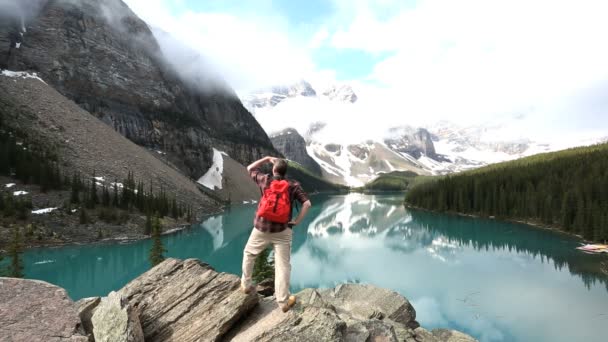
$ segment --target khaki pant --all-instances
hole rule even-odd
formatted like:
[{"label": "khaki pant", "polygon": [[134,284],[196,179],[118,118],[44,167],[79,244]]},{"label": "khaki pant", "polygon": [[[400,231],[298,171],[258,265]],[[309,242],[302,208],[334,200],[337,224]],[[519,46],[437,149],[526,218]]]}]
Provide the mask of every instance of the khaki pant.
[{"label": "khaki pant", "polygon": [[242,269],[242,285],[247,288],[252,285],[252,273],[256,257],[271,243],[274,249],[275,275],[275,293],[276,301],[281,305],[287,302],[289,296],[290,276],[291,267],[290,258],[292,239],[292,229],[288,228],[281,232],[277,233],[263,233],[254,227],[245,248],[244,253]]}]

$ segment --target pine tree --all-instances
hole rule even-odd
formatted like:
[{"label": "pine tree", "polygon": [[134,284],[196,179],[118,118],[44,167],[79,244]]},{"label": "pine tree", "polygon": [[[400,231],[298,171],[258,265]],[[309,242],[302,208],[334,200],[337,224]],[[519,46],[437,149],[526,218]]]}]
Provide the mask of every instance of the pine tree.
[{"label": "pine tree", "polygon": [[146,220],[144,228],[144,234],[147,235],[151,235],[153,227],[152,226],[152,219],[150,213],[147,213],[146,216]]},{"label": "pine tree", "polygon": [[118,183],[116,179],[114,180],[113,189],[113,193],[112,206],[116,208],[119,206],[118,187]]},{"label": "pine tree", "polygon": [[23,247],[19,228],[14,226],[13,238],[9,246],[8,250],[8,254],[11,259],[11,262],[9,268],[9,276],[15,278],[24,278],[23,269],[23,264],[21,259],[21,255],[23,252]]},{"label": "pine tree", "polygon": [[94,208],[99,202],[97,191],[97,182],[95,178],[95,172],[93,173],[93,177],[91,180],[91,186],[89,198],[90,198],[90,208]]},{"label": "pine tree", "polygon": [[102,205],[105,207],[109,207],[111,202],[110,194],[106,185],[103,185],[102,192]]},{"label": "pine tree", "polygon": [[161,234],[161,229],[160,220],[157,215],[154,219],[152,230],[152,246],[150,250],[149,256],[149,260],[152,266],[155,266],[162,262],[165,259],[163,255],[166,251],[162,245]]},{"label": "pine tree", "polygon": [[171,214],[172,218],[177,219],[179,218],[179,211],[177,202],[175,197],[174,196],[171,206]]},{"label": "pine tree", "polygon": [[254,265],[253,273],[252,277],[254,281],[258,283],[266,279],[274,279],[275,275],[274,270],[274,260],[269,260],[270,248],[267,248],[258,255]]},{"label": "pine tree", "polygon": [[80,224],[88,224],[89,222],[89,218],[87,212],[85,208],[81,208],[80,210],[79,219]]}]

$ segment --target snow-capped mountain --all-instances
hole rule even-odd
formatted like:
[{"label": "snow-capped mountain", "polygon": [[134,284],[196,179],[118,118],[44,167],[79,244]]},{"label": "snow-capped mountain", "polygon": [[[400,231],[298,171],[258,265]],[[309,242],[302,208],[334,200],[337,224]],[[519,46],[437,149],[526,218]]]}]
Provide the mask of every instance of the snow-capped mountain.
[{"label": "snow-capped mountain", "polygon": [[332,100],[336,100],[346,102],[355,103],[358,98],[351,86],[347,85],[342,85],[338,86],[334,85],[336,86],[332,86],[323,92],[323,95]]},{"label": "snow-capped mountain", "polygon": [[[550,144],[528,138],[511,139],[506,132],[522,124],[522,116],[506,117],[483,124],[462,126],[444,120],[424,128],[408,126],[407,117],[401,125],[382,127],[383,123],[373,119],[375,107],[360,107],[360,102],[352,87],[345,85],[328,86],[325,91],[318,92],[305,80],[290,86],[274,87],[268,92],[256,92],[243,100],[264,128],[282,147],[274,147],[280,150],[286,146],[300,146],[297,154],[283,153],[290,158],[303,159],[301,138],[304,138],[306,151],[313,161],[321,167],[321,176],[333,182],[355,187],[361,186],[383,173],[394,171],[413,171],[419,174],[446,174],[476,168],[493,163],[511,160],[539,153],[599,142],[598,139],[580,140]],[[363,119],[364,128],[354,132],[349,128],[351,121]]]},{"label": "snow-capped mountain", "polygon": [[254,113],[256,108],[260,108],[273,107],[285,100],[289,98],[294,98],[299,96],[304,97],[313,97],[317,96],[317,93],[307,81],[302,80],[289,86],[277,86],[256,92],[243,99],[244,106]]}]

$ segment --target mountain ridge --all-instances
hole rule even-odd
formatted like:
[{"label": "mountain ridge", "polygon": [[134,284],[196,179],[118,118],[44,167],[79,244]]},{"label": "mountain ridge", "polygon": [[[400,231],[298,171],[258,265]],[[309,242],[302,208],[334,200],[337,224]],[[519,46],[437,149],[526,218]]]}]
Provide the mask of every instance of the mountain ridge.
[{"label": "mountain ridge", "polygon": [[34,70],[61,93],[137,144],[163,151],[168,159],[188,176],[197,179],[212,165],[213,147],[226,151],[240,163],[246,164],[262,156],[276,152],[265,132],[233,93],[221,90],[199,89],[184,81],[165,61],[156,39],[147,25],[120,0],[83,0],[78,2],[44,1],[40,12],[20,28],[17,20],[0,25],[0,67],[18,71]]}]

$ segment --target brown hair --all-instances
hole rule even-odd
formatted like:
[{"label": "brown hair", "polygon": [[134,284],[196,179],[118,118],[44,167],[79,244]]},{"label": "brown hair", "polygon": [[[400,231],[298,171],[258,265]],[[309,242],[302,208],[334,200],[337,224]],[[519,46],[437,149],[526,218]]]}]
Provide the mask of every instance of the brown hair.
[{"label": "brown hair", "polygon": [[277,159],[274,164],[273,169],[273,171],[284,177],[286,173],[288,165],[285,159]]}]

